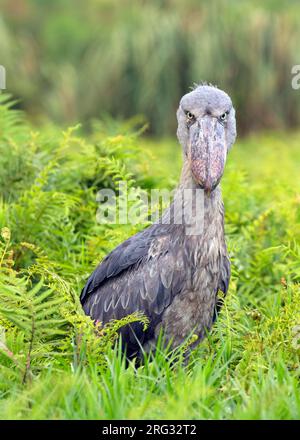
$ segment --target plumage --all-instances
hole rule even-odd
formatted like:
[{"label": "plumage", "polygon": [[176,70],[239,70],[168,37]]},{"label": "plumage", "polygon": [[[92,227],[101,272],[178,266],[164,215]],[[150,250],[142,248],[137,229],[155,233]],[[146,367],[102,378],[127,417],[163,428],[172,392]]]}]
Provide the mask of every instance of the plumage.
[{"label": "plumage", "polygon": [[[138,310],[148,316],[150,323],[149,327],[144,333],[141,324],[137,323],[124,327],[121,331],[123,343],[129,357],[139,354],[142,346],[145,350],[154,345],[162,328],[166,340],[176,347],[192,332],[196,333],[201,340],[216,318],[221,303],[217,295],[219,289],[226,295],[230,277],[230,262],[228,257],[224,234],[224,211],[219,183],[223,173],[227,154],[236,137],[235,116],[230,98],[226,93],[214,87],[204,85],[197,88],[183,97],[177,110],[178,126],[177,134],[183,149],[183,167],[180,183],[172,203],[161,218],[171,220],[167,223],[161,222],[152,225],[124,241],[110,253],[94,271],[88,280],[80,296],[84,311],[94,319],[106,323],[112,319],[119,319]],[[199,200],[202,209],[193,220],[193,224],[178,213],[179,207],[191,208],[191,213],[195,211]],[[186,197],[186,190],[194,190],[195,196]],[[201,229],[197,223],[201,216]],[[181,223],[177,221],[180,216],[183,220]]]}]

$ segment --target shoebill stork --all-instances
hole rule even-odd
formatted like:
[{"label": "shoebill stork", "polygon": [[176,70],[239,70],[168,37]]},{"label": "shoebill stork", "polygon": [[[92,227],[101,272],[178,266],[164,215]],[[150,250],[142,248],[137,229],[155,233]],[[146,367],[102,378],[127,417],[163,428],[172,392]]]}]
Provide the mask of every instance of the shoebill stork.
[{"label": "shoebill stork", "polygon": [[[105,257],[89,278],[81,294],[81,301],[85,313],[93,319],[105,324],[112,319],[118,319],[137,311],[141,311],[149,318],[150,324],[147,330],[143,331],[141,323],[134,323],[121,329],[123,347],[126,351],[129,358],[140,356],[143,350],[147,352],[154,347],[161,330],[166,341],[174,348],[180,345],[191,334],[198,335],[197,344],[211,327],[221,305],[218,294],[219,290],[226,294],[230,277],[230,263],[227,252],[224,233],[224,211],[220,186],[220,181],[223,174],[227,155],[236,138],[236,128],[235,113],[230,97],[223,91],[210,85],[200,85],[182,97],[177,112],[178,126],[177,135],[183,150],[183,164],[180,182],[173,201],[161,218],[169,217],[170,221],[156,223],[126,240]],[[184,194],[187,189],[202,193],[202,227],[191,233],[191,225],[186,223],[184,215],[181,222],[174,221],[179,204],[175,200],[184,200]],[[186,197],[184,203],[194,205],[191,212],[195,212],[195,197]]]}]

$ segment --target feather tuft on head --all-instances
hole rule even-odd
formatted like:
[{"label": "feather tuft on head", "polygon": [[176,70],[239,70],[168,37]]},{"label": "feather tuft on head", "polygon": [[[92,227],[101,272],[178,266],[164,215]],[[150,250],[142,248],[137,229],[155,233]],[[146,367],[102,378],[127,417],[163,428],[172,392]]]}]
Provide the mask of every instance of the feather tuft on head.
[{"label": "feather tuft on head", "polygon": [[198,87],[203,86],[208,86],[213,87],[218,89],[218,86],[209,82],[205,81],[200,81],[199,83],[195,83],[195,81],[191,87],[190,86],[190,90],[192,90],[192,91],[197,89]]}]

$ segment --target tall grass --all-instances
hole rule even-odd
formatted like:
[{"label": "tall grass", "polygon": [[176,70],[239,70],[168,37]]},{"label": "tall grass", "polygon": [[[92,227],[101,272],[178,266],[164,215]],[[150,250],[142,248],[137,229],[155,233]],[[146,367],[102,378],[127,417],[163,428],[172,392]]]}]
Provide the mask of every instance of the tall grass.
[{"label": "tall grass", "polygon": [[300,63],[298,44],[300,37],[300,7],[297,1],[210,0],[135,1],[93,1],[83,2],[76,0],[39,2],[32,0],[21,0],[16,3],[5,0],[2,9],[2,18],[0,22],[0,62],[7,67],[7,86],[14,95],[21,98],[21,104],[39,121],[44,114],[61,124],[88,120],[108,112],[115,117],[129,117],[138,113],[146,115],[152,132],[161,134],[174,131],[176,123],[174,113],[180,98],[194,82],[205,80],[216,84],[228,91],[239,110],[238,115],[240,132],[260,128],[284,128],[297,126],[300,121],[300,106],[299,93],[291,88],[291,66]]},{"label": "tall grass", "polygon": [[300,265],[299,134],[278,133],[252,137],[237,143],[229,156],[223,183],[223,192],[226,211],[226,232],[232,263],[232,276],[229,292],[219,318],[209,336],[194,353],[188,366],[170,362],[163,350],[158,351],[154,359],[145,358],[145,364],[137,370],[133,363],[126,368],[124,359],[113,347],[117,328],[129,320],[143,320],[142,316],[132,316],[121,322],[113,322],[103,331],[98,325],[96,329],[82,311],[78,300],[79,292],[91,270],[108,251],[144,225],[103,225],[96,222],[96,191],[104,187],[113,187],[122,176],[132,188],[139,187],[146,191],[155,186],[173,188],[180,171],[180,149],[174,140],[165,140],[158,143],[140,138],[131,124],[95,123],[94,130],[88,138],[82,137],[79,126],[62,131],[49,125],[40,132],[33,128],[22,115],[12,110],[6,96],[1,95],[0,110],[0,144],[1,188],[0,217],[0,417],[15,419],[169,418],[260,419],[300,419],[299,374]]}]

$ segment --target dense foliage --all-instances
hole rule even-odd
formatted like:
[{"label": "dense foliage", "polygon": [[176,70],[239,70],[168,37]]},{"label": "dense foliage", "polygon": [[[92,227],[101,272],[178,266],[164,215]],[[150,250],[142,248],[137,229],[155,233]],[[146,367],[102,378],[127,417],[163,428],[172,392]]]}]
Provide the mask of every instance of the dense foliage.
[{"label": "dense foliage", "polygon": [[174,115],[178,101],[193,83],[206,80],[218,85],[227,90],[239,109],[238,115],[239,129],[295,127],[300,121],[300,107],[299,92],[292,89],[292,66],[300,64],[298,43],[300,39],[300,8],[298,0],[184,0],[153,0],[149,1],[133,0],[42,0],[2,0],[0,14],[0,63],[7,68],[7,86],[14,95],[22,98],[21,105],[37,119],[46,114],[59,123],[72,124],[78,120],[84,121],[108,111],[114,116],[130,117],[136,114],[145,114],[155,133],[174,133],[176,121]]},{"label": "dense foliage", "polygon": [[146,359],[144,366],[136,369],[133,364],[126,368],[124,360],[113,346],[117,328],[130,320],[146,320],[140,315],[128,317],[122,322],[113,322],[104,329],[99,325],[95,328],[90,320],[82,313],[78,298],[80,290],[93,267],[108,251],[144,225],[105,225],[96,222],[96,191],[101,188],[113,188],[120,179],[125,180],[136,194],[157,187],[173,188],[179,175],[181,159],[180,149],[174,140],[157,142],[141,138],[139,119],[119,126],[112,121],[96,122],[89,138],[82,137],[79,126],[62,132],[49,125],[38,131],[32,128],[20,113],[10,109],[10,103],[6,96],[0,95],[0,230],[0,418],[300,418],[299,364],[300,336],[300,251],[299,134],[279,134],[252,137],[238,143],[230,154],[223,182],[223,191],[226,210],[226,232],[233,265],[233,273],[229,292],[220,316],[212,332],[196,351],[187,367],[167,359],[163,350],[159,350],[154,360]]}]

